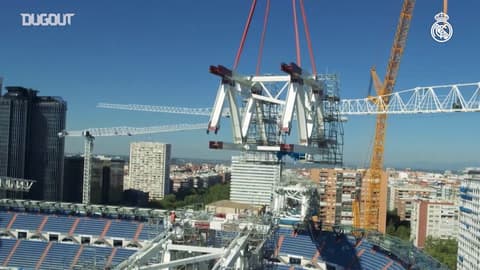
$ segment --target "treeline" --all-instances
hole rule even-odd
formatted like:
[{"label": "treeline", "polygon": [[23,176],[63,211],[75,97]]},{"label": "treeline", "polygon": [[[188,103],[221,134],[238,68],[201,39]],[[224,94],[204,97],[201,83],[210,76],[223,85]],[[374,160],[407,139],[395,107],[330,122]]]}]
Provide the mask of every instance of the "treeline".
[{"label": "treeline", "polygon": [[447,265],[451,269],[455,270],[457,262],[457,253],[458,245],[456,239],[439,239],[433,238],[429,236],[426,241],[424,250],[425,252],[439,261]]},{"label": "treeline", "polygon": [[401,221],[399,215],[398,217],[397,212],[398,211],[394,210],[392,211],[388,211],[387,214],[387,221],[386,234],[396,237],[397,237],[403,240],[408,241],[410,240],[410,222],[406,221]]},{"label": "treeline", "polygon": [[205,205],[216,201],[229,199],[229,193],[230,189],[229,184],[217,184],[207,188],[194,188],[182,189],[178,192],[174,194],[169,194],[165,196],[163,200],[157,201],[153,201],[149,203],[149,207],[164,209],[174,209],[183,207],[188,206],[192,206],[197,209],[201,208]]}]

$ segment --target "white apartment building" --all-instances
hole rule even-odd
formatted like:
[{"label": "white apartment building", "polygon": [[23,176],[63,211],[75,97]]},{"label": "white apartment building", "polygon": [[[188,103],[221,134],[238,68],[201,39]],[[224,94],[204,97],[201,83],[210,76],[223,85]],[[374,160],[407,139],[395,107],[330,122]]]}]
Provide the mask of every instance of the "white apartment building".
[{"label": "white apartment building", "polygon": [[276,159],[276,157],[258,156],[254,153],[244,154],[241,156],[232,156],[230,191],[230,201],[253,205],[264,205],[271,206],[274,188],[277,186],[280,181],[281,175],[281,164]]},{"label": "white apartment building", "polygon": [[480,169],[468,170],[468,176],[462,182],[460,189],[460,197],[459,202],[460,206],[459,221],[458,247],[457,270],[473,270],[479,269],[480,263]]},{"label": "white apartment building", "polygon": [[171,145],[162,143],[152,142],[135,142],[130,144],[130,153],[129,174],[128,181],[125,185],[124,189],[133,189],[148,193],[149,200],[160,200],[164,198],[164,196],[170,192],[170,184],[169,171],[170,165]]},{"label": "white apartment building", "polygon": [[410,238],[415,246],[421,248],[425,246],[426,239],[430,236],[434,238],[446,239],[451,238],[456,238],[458,233],[458,206],[452,202],[427,200],[423,199],[412,201],[411,226],[411,234]]},{"label": "white apartment building", "polygon": [[388,210],[392,210],[396,209],[399,216],[401,220],[406,220],[410,221],[411,216],[412,202],[417,199],[435,199],[437,191],[433,188],[413,184],[403,183],[401,184],[394,184],[389,186],[388,193],[389,193],[388,200]]}]

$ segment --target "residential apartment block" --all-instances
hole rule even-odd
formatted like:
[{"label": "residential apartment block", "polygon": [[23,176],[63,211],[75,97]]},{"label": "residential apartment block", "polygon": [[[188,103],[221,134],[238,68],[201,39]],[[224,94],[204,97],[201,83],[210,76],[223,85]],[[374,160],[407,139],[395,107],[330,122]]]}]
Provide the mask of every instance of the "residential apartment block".
[{"label": "residential apartment block", "polygon": [[438,201],[419,199],[412,202],[411,225],[411,239],[416,247],[423,248],[425,245],[426,240],[429,236],[434,238],[441,239],[456,238],[458,231],[458,205],[452,202]]},{"label": "residential apartment block", "polygon": [[160,200],[164,198],[164,196],[170,192],[170,181],[169,174],[171,150],[171,145],[162,143],[152,142],[133,142],[130,147],[130,158],[128,174],[128,179],[124,184],[124,190],[135,190],[147,193],[149,200]]}]

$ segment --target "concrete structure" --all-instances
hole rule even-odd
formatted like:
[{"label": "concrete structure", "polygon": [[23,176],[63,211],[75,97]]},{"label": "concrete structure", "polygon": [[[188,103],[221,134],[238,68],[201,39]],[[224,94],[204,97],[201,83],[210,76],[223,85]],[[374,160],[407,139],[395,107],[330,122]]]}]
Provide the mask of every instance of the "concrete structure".
[{"label": "concrete structure", "polygon": [[261,208],[260,206],[253,206],[250,204],[246,204],[234,202],[227,200],[222,200],[220,201],[214,202],[207,205],[206,206],[206,211],[217,214],[225,214],[223,215],[230,214],[245,214],[249,213],[253,214],[257,214],[260,212]]},{"label": "concrete structure", "polygon": [[58,137],[58,133],[65,129],[67,103],[58,97],[42,97],[37,95],[38,91],[21,87],[6,87],[7,93],[0,97],[0,176],[6,176],[20,178],[32,179],[37,181],[26,198],[60,201],[63,189],[64,139]]},{"label": "concrete structure", "polygon": [[458,242],[458,249],[457,270],[472,270],[477,269],[480,264],[480,182],[480,169],[477,169],[468,171],[468,176],[462,182],[460,189],[460,204]]},{"label": "concrete structure", "polygon": [[141,191],[149,194],[149,200],[160,200],[164,198],[164,196],[170,192],[170,183],[169,174],[171,150],[171,145],[162,143],[150,142],[135,142],[131,144],[130,151],[129,174],[128,183],[125,183],[124,190],[132,189]]},{"label": "concrete structure", "polygon": [[310,174],[313,181],[319,185],[320,207],[320,220],[326,224],[332,224],[353,225],[353,220],[352,203],[356,193],[360,192],[360,188],[362,180],[362,176],[361,172],[354,170],[339,169],[312,169]]},{"label": "concrete structure", "polygon": [[[232,156],[232,168],[230,192],[230,201],[254,205],[265,205],[270,206],[272,202],[274,188],[278,185],[281,177],[281,164],[277,161],[275,156],[271,155],[269,158],[267,153],[245,153],[241,156]],[[264,159],[259,159],[258,155],[262,155]]]},{"label": "concrete structure", "polygon": [[414,184],[400,184],[398,185],[391,185],[389,188],[389,210],[393,210],[396,209],[399,216],[401,220],[405,220],[410,221],[411,215],[412,206],[412,202],[417,199],[436,199],[436,190],[431,187],[427,187]]},{"label": "concrete structure", "polygon": [[412,205],[411,228],[411,236],[410,238],[415,246],[419,248],[424,248],[427,237],[431,237],[441,239],[456,238],[458,231],[458,206],[452,202],[421,200],[415,200]]}]

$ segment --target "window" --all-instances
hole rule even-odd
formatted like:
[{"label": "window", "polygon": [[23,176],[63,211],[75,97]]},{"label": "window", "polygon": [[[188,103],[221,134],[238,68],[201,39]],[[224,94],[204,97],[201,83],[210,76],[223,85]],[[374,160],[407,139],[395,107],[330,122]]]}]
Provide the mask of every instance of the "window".
[{"label": "window", "polygon": [[91,239],[90,237],[82,236],[81,239],[81,244],[90,244],[91,240]]},{"label": "window", "polygon": [[58,234],[49,234],[49,241],[51,241],[58,242],[59,236]]},{"label": "window", "polygon": [[113,246],[116,247],[122,247],[123,245],[123,240],[113,240]]},{"label": "window", "polygon": [[19,231],[17,235],[18,235],[17,238],[20,239],[26,239],[27,237],[27,232],[21,231]]}]

